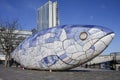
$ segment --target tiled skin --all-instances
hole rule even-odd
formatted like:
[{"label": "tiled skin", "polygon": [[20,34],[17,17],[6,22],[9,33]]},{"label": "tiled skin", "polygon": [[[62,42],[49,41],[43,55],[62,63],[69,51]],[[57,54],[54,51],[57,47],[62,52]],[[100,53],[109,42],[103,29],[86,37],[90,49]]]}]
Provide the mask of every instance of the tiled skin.
[{"label": "tiled skin", "polygon": [[55,28],[50,28],[46,30],[44,30],[25,39],[15,50],[12,54],[12,58],[22,65],[23,67],[27,68],[45,70],[59,70],[70,69],[78,66],[84,63],[89,61],[101,53],[109,44],[112,40],[114,36],[114,34],[111,30],[100,26],[92,25],[62,25],[64,26],[53,27]]}]

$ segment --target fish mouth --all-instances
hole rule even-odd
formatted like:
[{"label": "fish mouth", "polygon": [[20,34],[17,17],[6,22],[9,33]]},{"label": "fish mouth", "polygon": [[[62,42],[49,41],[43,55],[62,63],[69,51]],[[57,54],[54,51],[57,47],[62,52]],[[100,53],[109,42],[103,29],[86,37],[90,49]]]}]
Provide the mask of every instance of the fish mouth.
[{"label": "fish mouth", "polygon": [[[100,40],[95,41],[90,48],[86,51],[86,55],[87,59],[84,61],[80,63],[82,64],[91,60],[103,52],[108,46],[111,42],[115,35],[112,31],[111,33],[109,33],[100,38],[98,39]],[[92,53],[91,51],[92,49]],[[89,54],[89,52],[90,52],[90,53]]]},{"label": "fish mouth", "polygon": [[112,31],[111,33],[109,33],[102,37],[97,41],[94,43],[95,50],[94,55],[96,55],[96,56],[103,52],[108,46],[111,42],[115,35]]}]

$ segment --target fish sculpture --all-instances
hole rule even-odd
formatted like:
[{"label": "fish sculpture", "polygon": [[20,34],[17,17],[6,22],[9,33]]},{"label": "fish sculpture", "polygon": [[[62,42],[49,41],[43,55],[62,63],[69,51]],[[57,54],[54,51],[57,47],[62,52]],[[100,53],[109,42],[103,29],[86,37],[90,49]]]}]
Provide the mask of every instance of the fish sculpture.
[{"label": "fish sculpture", "polygon": [[64,70],[74,68],[79,66],[91,60],[97,56],[105,50],[114,37],[114,32],[107,28],[101,27],[103,26],[89,25],[63,25],[61,26],[50,28],[47,29],[32,35],[27,38],[15,49],[11,55],[14,60],[21,64],[24,67],[30,69],[49,70]]}]

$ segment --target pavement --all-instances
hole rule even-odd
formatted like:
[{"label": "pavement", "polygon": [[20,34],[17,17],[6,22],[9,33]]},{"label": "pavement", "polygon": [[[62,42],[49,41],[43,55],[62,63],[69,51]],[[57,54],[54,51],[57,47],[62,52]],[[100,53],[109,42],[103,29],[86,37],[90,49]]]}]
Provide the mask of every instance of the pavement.
[{"label": "pavement", "polygon": [[59,71],[54,71],[50,72],[48,71],[32,70],[28,70],[24,69],[24,70],[21,68],[12,67],[8,68],[4,68],[3,66],[0,66],[0,80],[120,80],[120,71],[103,70],[99,69],[89,69],[81,68],[79,67],[71,70]]}]

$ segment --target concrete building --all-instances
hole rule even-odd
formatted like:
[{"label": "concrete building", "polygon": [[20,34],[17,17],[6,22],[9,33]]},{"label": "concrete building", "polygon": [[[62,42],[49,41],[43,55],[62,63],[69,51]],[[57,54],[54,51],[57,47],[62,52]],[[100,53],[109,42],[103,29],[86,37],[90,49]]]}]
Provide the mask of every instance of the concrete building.
[{"label": "concrete building", "polygon": [[39,8],[38,7],[37,14],[37,30],[39,31],[49,28],[54,27],[58,25],[58,6],[57,1],[53,2],[52,1],[48,1],[48,2],[44,4],[44,5]]},{"label": "concrete building", "polygon": [[[14,42],[14,46],[15,46],[22,42],[23,40],[24,39],[29,36],[33,34],[32,33],[31,31],[21,30],[15,30],[13,34],[17,35],[15,36],[17,37],[13,39],[15,39]],[[5,55],[2,53],[4,52],[2,48],[2,45],[0,43],[0,60],[4,60],[5,59]],[[20,43],[15,43],[18,42]]]},{"label": "concrete building", "polygon": [[106,69],[119,70],[120,72],[120,52],[112,52],[114,53],[110,53],[110,55],[101,55],[88,62],[86,65],[92,68],[97,68]]}]

